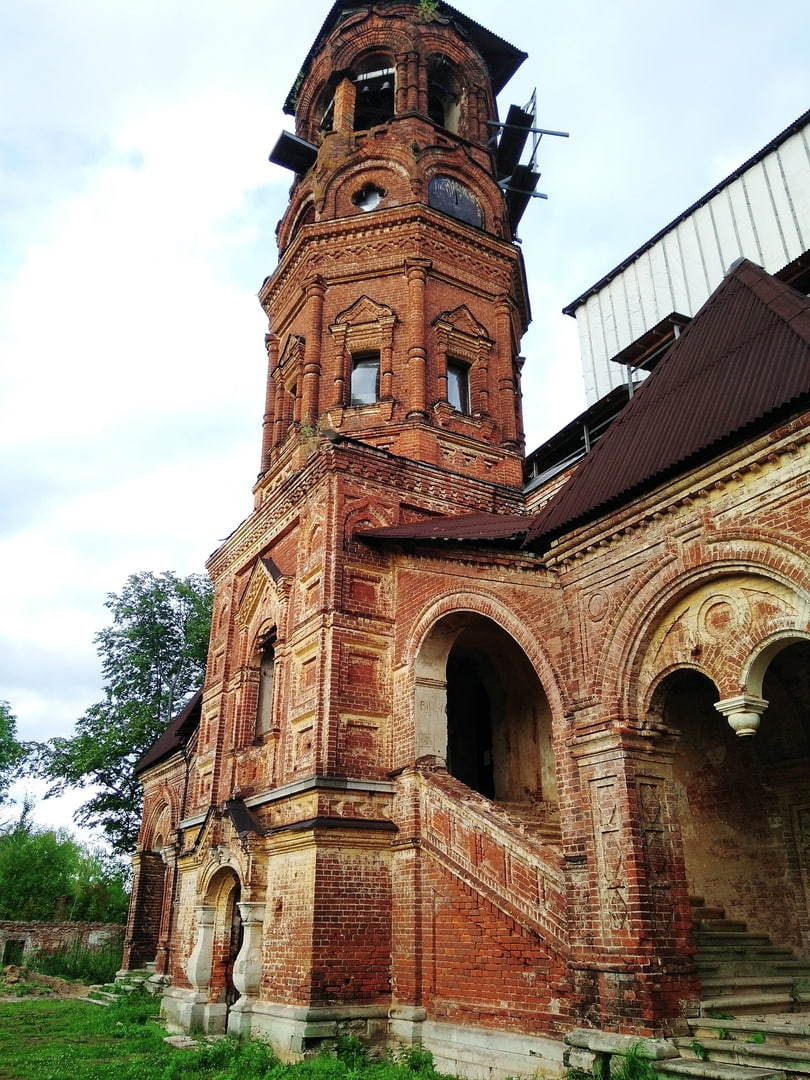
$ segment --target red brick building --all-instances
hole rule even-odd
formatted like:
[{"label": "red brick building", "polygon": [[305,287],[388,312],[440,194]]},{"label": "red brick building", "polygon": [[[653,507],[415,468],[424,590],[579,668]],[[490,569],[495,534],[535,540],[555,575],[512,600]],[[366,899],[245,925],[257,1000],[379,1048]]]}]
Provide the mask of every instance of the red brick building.
[{"label": "red brick building", "polygon": [[[392,0],[369,7],[338,1],[327,16],[287,103],[297,126],[273,151],[297,176],[279,232],[280,263],[259,294],[269,318],[267,391],[255,509],[209,560],[215,600],[206,685],[139,764],[145,799],[124,967],[153,963],[174,1026],[260,1034],[288,1057],[348,1030],[379,1044],[423,1040],[443,1067],[473,1075],[559,1074],[573,1028],[656,1036],[686,1036],[702,1003],[742,996],[788,1013],[810,944],[810,788],[807,424],[810,393],[810,302],[748,261],[736,264],[586,459],[550,484],[525,493],[519,351],[530,312],[514,226],[526,200],[503,179],[513,149],[491,146],[496,97],[524,55],[453,8]],[[579,1033],[572,1063],[588,1064],[592,1039]],[[736,933],[737,969],[721,953]]]}]

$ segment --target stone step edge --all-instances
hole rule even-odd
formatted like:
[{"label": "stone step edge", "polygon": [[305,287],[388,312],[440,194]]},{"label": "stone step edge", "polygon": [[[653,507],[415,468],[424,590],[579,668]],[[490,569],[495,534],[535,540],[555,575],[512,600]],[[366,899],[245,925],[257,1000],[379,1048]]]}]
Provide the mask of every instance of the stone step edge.
[{"label": "stone step edge", "polygon": [[764,1069],[725,1063],[679,1058],[657,1062],[655,1068],[658,1073],[701,1077],[705,1080],[773,1080],[787,1080],[785,1072],[778,1069]]},{"label": "stone step edge", "polygon": [[785,986],[792,987],[796,981],[791,975],[781,976],[771,974],[763,975],[737,975],[729,974],[725,975],[707,976],[702,979],[702,985],[704,989],[715,985],[758,986]]},{"label": "stone step edge", "polygon": [[[728,1018],[703,1016],[687,1018],[687,1024],[691,1029],[712,1027],[729,1031],[742,1031],[761,1032],[766,1035],[771,1034],[784,1037],[810,1038],[807,1033],[810,1028],[806,1014],[796,1014],[797,1020],[792,1024],[778,1023],[771,1020],[760,1020],[755,1018],[737,1017]],[[805,1015],[804,1021],[800,1018]]]},{"label": "stone step edge", "polygon": [[788,1008],[784,1011],[789,1011],[790,1007],[795,1003],[790,994],[751,994],[749,995],[730,995],[704,999],[700,1001],[701,1015],[706,1016],[705,1010],[709,1009],[725,1011],[735,1008],[743,1008],[770,1005],[786,1004]]},{"label": "stone step edge", "polygon": [[[749,1041],[705,1038],[688,1040],[684,1038],[676,1038],[674,1042],[682,1052],[689,1051],[694,1043],[699,1043],[702,1048],[708,1052],[735,1053],[749,1055],[756,1057],[773,1057],[791,1061],[797,1061],[807,1066],[806,1071],[810,1073],[810,1049],[785,1046],[774,1043],[754,1043]],[[698,1054],[694,1056],[699,1060]]]}]

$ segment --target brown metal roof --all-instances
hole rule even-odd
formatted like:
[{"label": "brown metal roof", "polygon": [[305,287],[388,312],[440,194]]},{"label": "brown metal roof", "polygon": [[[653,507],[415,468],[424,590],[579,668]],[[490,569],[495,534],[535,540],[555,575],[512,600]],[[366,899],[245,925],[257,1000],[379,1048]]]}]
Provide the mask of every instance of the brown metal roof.
[{"label": "brown metal roof", "polygon": [[201,712],[202,690],[198,690],[182,709],[169,723],[164,731],[138,761],[133,770],[134,776],[158,763],[165,758],[182,749],[187,743],[191,735],[199,724]]},{"label": "brown metal roof", "polygon": [[365,539],[400,540],[452,540],[499,541],[522,540],[531,525],[531,518],[519,515],[480,512],[453,517],[437,517],[390,527],[358,530],[357,535]]},{"label": "brown metal roof", "polygon": [[680,336],[558,495],[538,514],[524,544],[528,547],[541,548],[556,536],[657,485],[666,478],[711,457],[796,408],[810,396],[810,300],[747,260],[738,261]]}]

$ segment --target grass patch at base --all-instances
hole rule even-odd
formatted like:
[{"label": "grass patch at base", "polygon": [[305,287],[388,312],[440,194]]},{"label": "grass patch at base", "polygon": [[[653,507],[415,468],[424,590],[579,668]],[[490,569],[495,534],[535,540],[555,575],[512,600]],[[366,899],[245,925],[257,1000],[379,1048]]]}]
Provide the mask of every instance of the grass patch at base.
[{"label": "grass patch at base", "polygon": [[361,1042],[351,1037],[338,1039],[335,1053],[322,1053],[290,1066],[280,1063],[266,1045],[256,1040],[239,1044],[228,1038],[178,1051],[164,1044],[164,1029],[154,1022],[158,1006],[157,999],[139,994],[105,1008],[78,1001],[27,1000],[19,1003],[0,1003],[0,1080],[440,1080],[429,1053],[412,1047],[378,1061],[371,1060]]}]

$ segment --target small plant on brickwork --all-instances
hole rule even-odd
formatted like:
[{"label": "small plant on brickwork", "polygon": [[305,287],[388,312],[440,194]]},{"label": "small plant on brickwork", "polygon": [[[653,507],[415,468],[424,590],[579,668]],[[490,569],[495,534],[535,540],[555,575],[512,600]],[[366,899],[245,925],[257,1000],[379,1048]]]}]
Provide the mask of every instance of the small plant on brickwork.
[{"label": "small plant on brickwork", "polygon": [[716,1028],[716,1037],[720,1040],[731,1040],[731,1035],[729,1029],[722,1027]]},{"label": "small plant on brickwork", "polygon": [[702,1061],[707,1061],[709,1058],[709,1052],[698,1039],[693,1039],[689,1045],[694,1054]]},{"label": "small plant on brickwork", "polygon": [[417,16],[421,21],[430,22],[434,20],[438,13],[438,0],[419,0],[417,7]]},{"label": "small plant on brickwork", "polygon": [[753,1032],[747,1041],[750,1043],[760,1045],[766,1043],[766,1037],[765,1033],[761,1032]]},{"label": "small plant on brickwork", "polygon": [[737,1018],[733,1015],[718,1011],[712,1011],[708,1013],[709,1019],[724,1020],[733,1020]]},{"label": "small plant on brickwork", "polygon": [[325,426],[322,420],[319,419],[311,422],[306,420],[300,422],[298,428],[298,438],[300,443],[304,444],[311,443],[319,438],[324,434]]},{"label": "small plant on brickwork", "polygon": [[794,1003],[801,1003],[804,999],[808,992],[808,985],[806,981],[797,981],[792,985],[789,996]]},{"label": "small plant on brickwork", "polygon": [[610,1074],[612,1080],[657,1080],[657,1075],[651,1060],[645,1053],[643,1043],[639,1041],[629,1046],[625,1054],[620,1057],[616,1055],[612,1058]]}]

